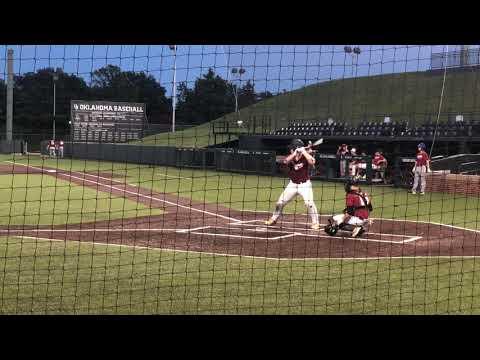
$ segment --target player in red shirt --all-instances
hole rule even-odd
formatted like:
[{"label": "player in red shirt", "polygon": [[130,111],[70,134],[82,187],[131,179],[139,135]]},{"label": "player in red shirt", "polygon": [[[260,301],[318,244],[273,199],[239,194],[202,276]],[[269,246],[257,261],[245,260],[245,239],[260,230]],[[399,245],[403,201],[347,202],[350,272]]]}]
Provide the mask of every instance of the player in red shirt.
[{"label": "player in red shirt", "polygon": [[346,207],[343,214],[336,215],[329,219],[324,231],[330,235],[335,235],[339,229],[352,231],[352,237],[357,237],[365,232],[365,227],[371,224],[371,220],[369,218],[369,214],[373,209],[370,197],[367,193],[363,193],[358,185],[354,182],[348,182],[345,187],[346,195]]},{"label": "player in red shirt", "polygon": [[387,167],[388,163],[386,159],[382,154],[381,152],[377,151],[377,153],[376,151],[372,160],[372,169],[376,171],[376,174],[379,174],[381,178],[385,181],[385,170]]},{"label": "player in red shirt", "polygon": [[284,207],[297,195],[302,196],[306,205],[308,214],[310,215],[312,222],[311,228],[318,231],[320,228],[317,209],[313,199],[313,195],[312,184],[310,180],[310,168],[315,165],[315,159],[305,147],[303,141],[299,139],[295,139],[290,146],[290,154],[284,159],[283,163],[288,166],[288,174],[290,181],[278,200],[273,214],[270,219],[265,222],[266,225],[274,225],[282,213]]},{"label": "player in red shirt", "polygon": [[426,182],[426,173],[430,172],[430,159],[428,155],[425,150],[426,150],[426,146],[423,142],[417,145],[417,152],[415,164],[412,170],[414,174],[414,182],[412,190],[412,194],[415,194],[420,182],[420,194],[423,195],[425,194]]}]

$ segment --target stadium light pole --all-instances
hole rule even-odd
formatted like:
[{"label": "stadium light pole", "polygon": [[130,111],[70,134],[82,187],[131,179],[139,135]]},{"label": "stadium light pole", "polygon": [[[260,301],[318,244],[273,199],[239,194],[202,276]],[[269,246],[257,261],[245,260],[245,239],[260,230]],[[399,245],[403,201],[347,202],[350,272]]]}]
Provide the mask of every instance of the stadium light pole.
[{"label": "stadium light pole", "polygon": [[174,134],[175,130],[175,124],[176,96],[176,64],[177,46],[175,45],[169,45],[170,50],[172,50],[174,55],[173,79],[172,92],[172,131]]},{"label": "stadium light pole", "polygon": [[353,78],[354,68],[354,63],[355,65],[355,76],[357,75],[358,57],[361,52],[361,51],[360,47],[354,47],[353,50],[350,46],[346,46],[344,47],[344,51],[346,54],[350,54],[352,58],[352,66],[351,75]]},{"label": "stadium light pole", "polygon": [[361,52],[361,51],[360,47],[354,47],[353,50],[353,55],[355,59],[355,77],[357,77],[358,65],[358,58]]},{"label": "stadium light pole", "polygon": [[[349,46],[345,46],[344,49],[344,53],[347,54],[351,54],[352,52],[352,48]],[[352,75],[350,76],[353,76],[353,56],[352,59]],[[344,67],[346,61],[344,59]],[[345,68],[344,71],[345,73]]]},{"label": "stadium light pole", "polygon": [[13,49],[8,49],[7,54],[7,89],[6,100],[6,139],[9,143],[12,141],[13,127],[13,100],[14,80]]},{"label": "stadium light pole", "polygon": [[[234,68],[231,69],[232,76],[237,76],[238,73],[239,85],[241,85],[241,76],[247,71],[243,68],[238,68],[240,69]],[[235,103],[235,112],[238,113],[238,94],[237,90],[234,85],[233,91],[234,89]]]},{"label": "stadium light pole", "polygon": [[56,83],[58,80],[58,75],[56,71],[53,74],[53,140],[55,140],[55,134],[56,110]]}]

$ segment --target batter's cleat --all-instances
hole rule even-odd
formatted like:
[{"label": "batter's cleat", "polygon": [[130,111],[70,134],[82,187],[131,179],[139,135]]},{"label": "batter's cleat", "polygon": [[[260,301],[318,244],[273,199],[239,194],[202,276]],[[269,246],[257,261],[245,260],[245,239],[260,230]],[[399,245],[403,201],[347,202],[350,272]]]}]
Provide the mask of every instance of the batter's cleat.
[{"label": "batter's cleat", "polygon": [[414,195],[416,195],[416,191],[414,191],[410,192]]},{"label": "batter's cleat", "polygon": [[420,192],[420,195],[425,195],[425,192]]},{"label": "batter's cleat", "polygon": [[357,237],[363,233],[363,228],[361,226],[357,226],[357,228],[356,226],[352,232],[352,237]]},{"label": "batter's cleat", "polygon": [[311,225],[311,229],[314,230],[320,230],[320,224],[318,223],[314,223]]},{"label": "batter's cleat", "polygon": [[271,218],[263,223],[266,224],[264,225],[271,226],[276,224],[276,221]]}]

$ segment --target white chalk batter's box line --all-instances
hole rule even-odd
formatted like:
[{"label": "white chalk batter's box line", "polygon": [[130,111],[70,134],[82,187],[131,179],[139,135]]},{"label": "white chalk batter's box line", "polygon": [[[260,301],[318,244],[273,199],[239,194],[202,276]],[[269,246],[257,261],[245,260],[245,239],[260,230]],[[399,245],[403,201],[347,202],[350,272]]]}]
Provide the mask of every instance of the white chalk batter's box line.
[{"label": "white chalk batter's box line", "polygon": [[[296,236],[300,236],[316,238],[339,239],[355,241],[364,241],[386,243],[402,244],[412,242],[421,239],[421,236],[412,236],[391,234],[373,233],[368,233],[372,235],[399,237],[406,238],[398,241],[366,238],[356,238],[337,236],[324,235],[321,232],[315,231],[315,233],[306,233],[300,231],[295,231],[291,232],[279,230],[268,228],[264,226],[260,227],[254,224],[248,225],[251,223],[257,221],[263,221],[261,220],[249,220],[251,221],[246,221],[244,226],[255,226],[252,228],[236,228],[240,231],[264,232],[269,233],[281,233],[286,235],[270,237],[252,236],[241,234],[218,233],[199,231],[197,230],[218,229],[233,230],[235,227],[207,226],[199,228],[187,229],[176,231],[178,233],[189,233],[197,235],[203,235],[217,237],[241,238],[263,240],[277,240]],[[234,223],[233,224],[238,225],[238,223]]]},{"label": "white chalk batter's box line", "polygon": [[[206,226],[197,228],[186,229],[175,231],[178,233],[187,233],[199,235],[204,235],[218,237],[244,238],[248,239],[267,240],[277,240],[281,239],[288,238],[295,236],[297,234],[286,231],[281,231],[277,230],[269,231],[269,229],[261,230],[255,227],[253,228],[237,228],[217,226]],[[243,232],[243,231],[260,232],[282,233],[283,235],[272,237],[248,236],[249,235],[240,234],[240,235],[223,232],[225,233],[200,232],[199,230],[206,230],[209,229],[233,230]]]},{"label": "white chalk batter's box line", "polygon": [[[368,234],[381,236],[396,237],[404,238],[404,240],[397,241],[389,240],[376,239],[362,238],[353,238],[337,236],[324,235],[320,233],[313,233],[305,234],[298,231],[304,231],[306,230],[318,232],[317,230],[304,229],[300,228],[280,226],[279,230],[280,229],[287,229],[296,230],[293,235],[297,235],[311,237],[331,238],[346,239],[362,241],[382,242],[389,243],[396,243],[401,244],[416,241],[423,238],[420,236],[415,236],[394,234],[382,233],[368,232]],[[260,226],[265,227],[264,220],[253,219],[255,220],[249,220],[231,223],[228,225],[235,226]],[[282,225],[284,223],[294,224],[307,225],[310,223],[298,222],[282,221]],[[259,222],[263,224],[261,225],[253,224],[251,223]],[[320,224],[321,227],[327,224]]]}]

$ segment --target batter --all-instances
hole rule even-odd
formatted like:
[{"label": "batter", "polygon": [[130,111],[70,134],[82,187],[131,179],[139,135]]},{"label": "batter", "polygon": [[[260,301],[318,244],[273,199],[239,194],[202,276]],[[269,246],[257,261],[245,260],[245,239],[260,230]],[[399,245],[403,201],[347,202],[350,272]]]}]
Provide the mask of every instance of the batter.
[{"label": "batter", "polygon": [[315,159],[304,146],[303,140],[295,139],[290,146],[290,154],[285,158],[283,162],[289,169],[288,174],[290,181],[278,200],[276,204],[275,210],[271,218],[264,223],[267,225],[274,225],[282,213],[283,209],[295,196],[300,195],[304,200],[307,210],[312,222],[311,228],[315,230],[320,230],[318,211],[313,199],[313,195],[312,184],[310,180],[310,168],[315,165]]}]

